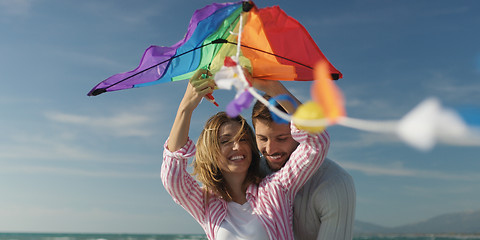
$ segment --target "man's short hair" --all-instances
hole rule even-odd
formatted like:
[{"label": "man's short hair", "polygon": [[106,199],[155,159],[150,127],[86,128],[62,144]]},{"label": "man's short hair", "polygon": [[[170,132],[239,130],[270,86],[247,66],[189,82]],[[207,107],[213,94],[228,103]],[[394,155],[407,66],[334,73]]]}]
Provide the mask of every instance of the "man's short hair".
[{"label": "man's short hair", "polygon": [[[269,124],[274,121],[272,117],[272,114],[267,106],[261,102],[257,100],[253,107],[252,112],[252,116],[251,116],[253,127],[255,128],[256,119],[257,120],[261,120],[268,124]],[[280,105],[278,103],[274,105],[281,111],[285,113],[287,113],[285,109]],[[267,101],[271,99],[272,97],[266,94],[262,95]]]}]

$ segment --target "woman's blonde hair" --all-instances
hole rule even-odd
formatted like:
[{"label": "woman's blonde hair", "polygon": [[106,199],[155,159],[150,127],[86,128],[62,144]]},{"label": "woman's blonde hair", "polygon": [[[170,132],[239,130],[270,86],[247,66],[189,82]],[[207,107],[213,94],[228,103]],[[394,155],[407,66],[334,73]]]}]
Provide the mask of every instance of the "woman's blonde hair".
[{"label": "woman's blonde hair", "polygon": [[219,112],[211,117],[206,123],[197,141],[197,149],[195,159],[193,162],[193,174],[203,185],[206,191],[206,198],[212,194],[220,197],[230,202],[232,199],[229,193],[228,186],[219,167],[221,154],[219,140],[219,133],[221,126],[227,123],[238,123],[241,127],[239,131],[234,138],[234,140],[245,138],[250,146],[252,153],[252,161],[248,170],[246,179],[243,184],[247,186],[251,184],[258,184],[261,180],[259,172],[259,155],[254,134],[252,129],[243,117],[229,118],[225,112]]}]

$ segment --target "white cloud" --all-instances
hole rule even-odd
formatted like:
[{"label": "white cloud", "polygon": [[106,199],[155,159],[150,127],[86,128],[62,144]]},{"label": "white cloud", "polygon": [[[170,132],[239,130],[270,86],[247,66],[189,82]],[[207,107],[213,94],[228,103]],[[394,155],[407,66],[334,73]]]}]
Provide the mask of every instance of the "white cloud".
[{"label": "white cloud", "polygon": [[149,20],[152,17],[157,16],[165,12],[166,12],[165,5],[169,4],[165,1],[159,2],[146,2],[152,7],[145,7],[140,4],[136,2],[129,2],[107,1],[90,1],[86,2],[85,1],[83,6],[88,13],[102,17],[107,15],[109,19],[115,19],[115,21],[121,23],[120,26],[124,27],[131,27],[145,25],[150,23]]},{"label": "white cloud", "polygon": [[81,127],[85,127],[96,132],[99,132],[121,137],[148,137],[153,136],[154,132],[146,126],[154,121],[151,117],[145,114],[131,113],[124,112],[111,116],[99,116],[101,117],[86,116],[56,112],[52,112],[45,114],[48,119],[58,123],[62,123]]},{"label": "white cloud", "polygon": [[2,165],[2,168],[0,168],[0,172],[10,173],[31,174],[65,175],[70,176],[79,176],[91,178],[91,177],[104,178],[120,178],[143,179],[158,179],[160,174],[150,174],[146,172],[135,172],[127,171],[129,172],[98,170],[84,169],[61,167],[38,166],[26,165],[14,165],[8,166]]},{"label": "white cloud", "polygon": [[27,141],[15,141],[7,144],[3,144],[0,148],[0,161],[5,159],[5,162],[32,161],[39,161],[43,160],[69,162],[75,161],[82,162],[114,162],[118,164],[133,164],[131,163],[142,164],[150,161],[147,157],[136,154],[133,152],[129,154],[110,152],[99,152],[99,149],[87,149],[75,142],[63,141],[60,139],[50,140],[52,141],[39,142],[35,140]]},{"label": "white cloud", "polygon": [[401,162],[396,162],[389,165],[376,165],[361,163],[343,161],[339,163],[339,164],[346,169],[353,171],[358,171],[371,176],[379,176],[402,177],[411,177],[432,179],[447,180],[474,181],[480,181],[480,176],[477,174],[456,174],[448,172],[437,171],[433,170],[425,170],[413,169],[405,168]]},{"label": "white cloud", "polygon": [[7,15],[14,16],[24,16],[29,14],[31,10],[32,5],[32,1],[30,0],[0,0],[0,11]]},{"label": "white cloud", "polygon": [[[450,17],[467,13],[472,9],[466,6],[458,5],[454,7],[433,6],[430,4],[426,5],[419,3],[415,8],[409,7],[403,4],[384,4],[380,2],[375,4],[375,8],[366,10],[370,6],[362,4],[361,0],[359,3],[365,6],[350,5],[351,8],[356,8],[353,12],[349,8],[347,11],[337,12],[334,14],[313,18],[305,19],[303,22],[309,25],[316,26],[334,27],[356,25],[370,25],[389,22],[410,22],[417,21],[420,19],[439,17]],[[376,14],[372,14],[373,11]]]},{"label": "white cloud", "polygon": [[[47,175],[53,174],[58,175],[66,174],[76,176],[114,178],[152,178],[159,177],[146,171],[139,170],[157,163],[157,157],[161,158],[161,147],[162,143],[151,141],[150,137],[162,131],[162,126],[154,126],[155,118],[162,115],[157,113],[162,106],[156,102],[143,104],[128,113],[118,112],[111,114],[102,113],[95,116],[89,115],[63,113],[58,111],[52,111],[45,113],[43,118],[36,117],[36,114],[31,114],[29,118],[12,117],[13,121],[2,119],[2,134],[0,138],[0,159],[1,171],[6,173],[13,172],[21,174],[30,174],[35,173]],[[151,143],[152,148],[145,146]],[[134,140],[125,137],[135,138]]]},{"label": "white cloud", "polygon": [[341,127],[350,132],[350,133],[348,138],[338,138],[334,136],[332,140],[332,148],[344,149],[347,148],[362,148],[372,146],[378,146],[388,144],[403,144],[403,142],[397,137],[395,135],[379,133],[363,132],[359,132],[349,128]]},{"label": "white cloud", "polygon": [[[10,232],[15,231],[23,232],[27,231],[32,232],[82,232],[115,233],[136,232],[153,233],[157,232],[164,233],[170,233],[176,231],[181,232],[185,232],[184,228],[187,227],[191,228],[186,232],[193,232],[192,227],[197,233],[202,230],[194,220],[185,221],[185,214],[181,214],[180,220],[177,213],[183,211],[180,207],[177,211],[167,216],[159,214],[156,210],[143,213],[136,212],[132,213],[125,210],[117,209],[112,209],[107,206],[87,207],[82,208],[64,207],[55,206],[51,207],[23,204],[14,204],[16,205],[0,206],[0,212],[2,212],[2,219],[0,219],[0,231]],[[172,222],[182,223],[182,221],[187,224],[177,228]]]},{"label": "white cloud", "polygon": [[[0,97],[0,103],[1,105],[10,106],[14,104],[19,104],[17,103],[26,104],[31,104],[36,103],[45,102],[45,99],[40,98],[31,96],[27,96],[21,95],[23,96],[15,95],[10,95],[2,94]],[[3,78],[2,81],[4,80]]]},{"label": "white cloud", "polygon": [[435,94],[444,102],[449,103],[451,102],[463,104],[467,103],[478,103],[480,100],[479,90],[480,88],[480,82],[476,81],[467,81],[455,79],[440,72],[432,73],[432,77],[426,81],[422,81],[423,88],[431,94]]},{"label": "white cloud", "polygon": [[392,99],[368,98],[363,96],[359,97],[354,97],[354,94],[352,94],[345,100],[345,106],[347,110],[347,115],[354,118],[360,117],[366,120],[379,120],[383,119],[392,120],[397,120],[411,109],[405,109],[402,102],[395,101],[397,99]]},{"label": "white cloud", "polygon": [[[139,152],[139,150],[131,150],[123,151],[123,147],[115,151],[107,151],[104,146],[93,143],[93,145],[79,140],[75,137],[65,136],[47,128],[45,134],[37,130],[21,132],[17,131],[13,136],[4,136],[5,138],[0,145],[0,172],[7,174],[14,173],[20,175],[40,174],[44,176],[59,175],[77,176],[90,178],[145,179],[153,179],[158,178],[157,172],[153,173],[148,170],[139,170],[152,165],[157,161],[156,156],[161,156],[161,152],[151,154],[147,153]],[[82,118],[72,118],[71,121],[78,121],[82,122]],[[114,139],[107,139],[110,142],[116,143]]]},{"label": "white cloud", "polygon": [[461,15],[466,13],[470,11],[471,9],[470,7],[458,5],[454,7],[453,7],[438,9],[433,9],[429,12],[423,12],[423,17],[427,18],[434,17],[449,17],[453,15]]},{"label": "white cloud", "polygon": [[71,49],[61,49],[57,46],[53,46],[47,49],[49,54],[57,54],[59,59],[65,59],[65,61],[73,61],[79,64],[84,65],[89,65],[99,69],[103,68],[122,69],[128,70],[133,69],[137,66],[125,64],[125,61],[117,60],[106,57],[102,57],[102,56],[93,52],[89,53],[90,52],[83,52],[75,51]]},{"label": "white cloud", "polygon": [[435,186],[427,186],[429,187],[422,186],[408,185],[402,186],[403,190],[410,195],[418,197],[419,196],[425,197],[443,195],[448,195],[463,196],[465,195],[470,196],[474,193],[479,192],[475,190],[478,188],[475,184],[464,184],[466,185],[451,184],[450,186],[446,186],[442,184],[439,184]]}]

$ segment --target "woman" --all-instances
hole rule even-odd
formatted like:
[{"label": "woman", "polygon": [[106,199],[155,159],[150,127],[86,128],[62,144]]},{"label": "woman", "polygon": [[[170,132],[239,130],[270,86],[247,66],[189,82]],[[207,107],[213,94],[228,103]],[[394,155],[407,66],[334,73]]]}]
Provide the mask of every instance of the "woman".
[{"label": "woman", "polygon": [[[209,239],[293,239],[292,220],[293,213],[292,204],[296,193],[321,164],[326,155],[329,144],[329,137],[326,132],[316,135],[310,135],[297,129],[292,124],[292,135],[300,145],[282,170],[263,179],[258,175],[258,153],[253,132],[243,118],[230,119],[223,113],[218,113],[208,120],[197,142],[198,150],[188,136],[190,123],[193,111],[205,95],[212,92],[215,85],[211,78],[201,79],[202,74],[211,75],[205,70],[200,70],[192,77],[179,107],[169,138],[165,144],[161,176],[164,186],[174,200],[191,214],[201,225]],[[186,170],[188,157],[196,156],[194,163],[194,174],[203,185],[202,188]]]}]

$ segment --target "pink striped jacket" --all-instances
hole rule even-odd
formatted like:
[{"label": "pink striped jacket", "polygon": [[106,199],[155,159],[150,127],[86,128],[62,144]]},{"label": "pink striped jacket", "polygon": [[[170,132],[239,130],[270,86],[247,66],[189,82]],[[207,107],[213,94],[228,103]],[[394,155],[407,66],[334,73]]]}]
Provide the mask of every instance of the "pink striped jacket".
[{"label": "pink striped jacket", "polygon": [[[296,150],[292,153],[290,159],[282,169],[274,174],[268,176],[257,186],[253,184],[248,187],[246,194],[247,200],[267,231],[270,239],[280,240],[282,239],[289,240],[293,239],[293,205],[295,194],[316,171],[325,159],[329,145],[329,134],[325,131],[320,134],[314,135],[298,130],[292,123],[291,128],[293,138],[300,143]],[[220,198],[212,198],[205,205],[204,191],[198,183],[186,170],[188,158],[193,157],[196,149],[194,143],[189,139],[184,147],[175,152],[170,152],[167,148],[167,142],[164,146],[163,162],[161,173],[161,178],[164,186],[175,202],[180,205],[196,219],[204,230],[208,238],[214,240],[220,225],[226,216],[227,210],[227,202]]]}]

